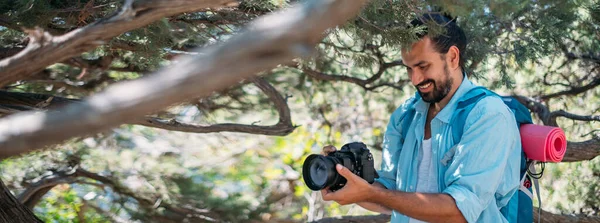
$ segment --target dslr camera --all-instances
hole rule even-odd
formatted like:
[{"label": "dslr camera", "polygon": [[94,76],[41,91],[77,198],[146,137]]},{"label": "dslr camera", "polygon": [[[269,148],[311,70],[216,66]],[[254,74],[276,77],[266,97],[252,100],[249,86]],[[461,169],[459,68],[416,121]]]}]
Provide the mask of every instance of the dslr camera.
[{"label": "dslr camera", "polygon": [[341,149],[330,153],[326,156],[315,154],[308,156],[303,165],[303,177],[306,184],[311,190],[315,191],[329,188],[332,192],[340,189],[346,184],[347,180],[337,172],[335,167],[337,163],[342,165],[358,176],[364,179],[371,185],[378,176],[374,168],[374,161],[372,155],[363,142],[353,142],[344,145]]}]

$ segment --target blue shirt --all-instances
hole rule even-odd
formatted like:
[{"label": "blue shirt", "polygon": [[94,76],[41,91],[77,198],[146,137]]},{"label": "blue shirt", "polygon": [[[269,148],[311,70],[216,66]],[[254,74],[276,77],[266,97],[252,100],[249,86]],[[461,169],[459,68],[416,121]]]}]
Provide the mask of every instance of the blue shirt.
[{"label": "blue shirt", "polygon": [[[519,187],[519,180],[521,153],[520,135],[511,110],[497,97],[485,97],[478,102],[471,111],[465,122],[463,134],[459,142],[454,142],[452,135],[451,126],[449,122],[457,106],[457,100],[475,85],[465,77],[449,103],[431,120],[432,157],[434,161],[433,170],[437,172],[438,192],[447,194],[454,198],[458,208],[468,222],[508,222],[500,212],[500,208],[504,207]],[[384,137],[381,169],[377,180],[387,188],[407,192],[415,192],[416,188],[418,166],[421,155],[419,149],[424,138],[424,130],[429,104],[421,100],[414,104],[408,103],[409,99],[392,114]],[[415,114],[405,138],[404,144],[400,143],[401,123],[400,116],[407,111],[409,106],[414,106]],[[391,223],[407,223],[409,218],[400,213],[393,211]]]}]

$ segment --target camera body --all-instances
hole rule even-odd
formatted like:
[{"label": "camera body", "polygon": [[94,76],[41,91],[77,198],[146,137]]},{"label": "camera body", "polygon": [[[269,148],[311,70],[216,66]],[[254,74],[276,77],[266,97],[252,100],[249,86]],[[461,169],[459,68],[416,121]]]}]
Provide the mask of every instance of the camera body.
[{"label": "camera body", "polygon": [[373,183],[378,176],[374,166],[374,160],[372,155],[365,144],[361,142],[355,142],[346,144],[339,150],[330,153],[326,156],[314,154],[309,156],[304,163],[303,170],[304,181],[311,190],[320,190],[328,187],[332,191],[339,190],[346,184],[347,180],[336,172],[335,165],[337,164],[341,164],[356,175],[364,179],[369,183]]}]

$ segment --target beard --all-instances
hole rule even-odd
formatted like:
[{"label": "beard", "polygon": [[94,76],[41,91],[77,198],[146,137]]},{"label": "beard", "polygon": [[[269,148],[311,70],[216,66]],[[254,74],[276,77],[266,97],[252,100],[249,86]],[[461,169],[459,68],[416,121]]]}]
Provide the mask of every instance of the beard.
[{"label": "beard", "polygon": [[[437,82],[431,79],[426,80],[416,86],[417,90],[424,101],[430,103],[438,103],[448,95],[450,91],[452,86],[453,80],[450,76],[450,73],[446,64],[444,66],[444,77],[442,81]],[[424,93],[419,91],[418,87],[429,83],[432,83],[434,89],[430,92]]]}]

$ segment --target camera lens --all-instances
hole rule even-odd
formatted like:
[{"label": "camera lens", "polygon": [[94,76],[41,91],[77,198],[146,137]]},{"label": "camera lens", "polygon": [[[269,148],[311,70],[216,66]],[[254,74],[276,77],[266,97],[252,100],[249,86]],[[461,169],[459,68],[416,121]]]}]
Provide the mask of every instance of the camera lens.
[{"label": "camera lens", "polygon": [[328,176],[327,171],[327,163],[326,165],[327,160],[321,159],[316,159],[310,166],[310,175],[312,180],[315,185],[325,185]]},{"label": "camera lens", "polygon": [[320,190],[330,186],[335,183],[337,178],[340,177],[335,168],[336,163],[332,157],[328,157],[320,155],[313,154],[308,157],[304,163],[303,168],[303,177],[306,184],[310,189],[315,190]]}]

